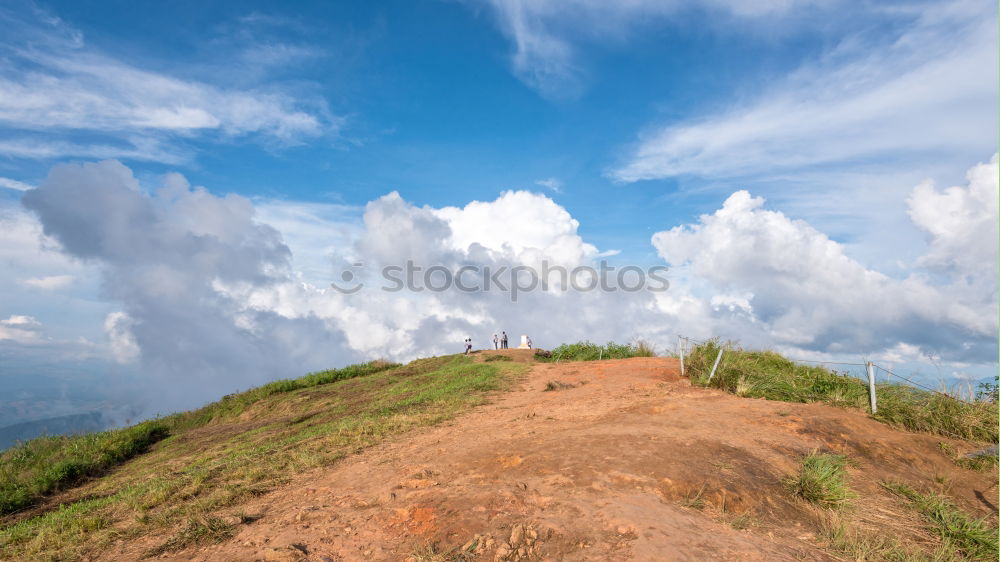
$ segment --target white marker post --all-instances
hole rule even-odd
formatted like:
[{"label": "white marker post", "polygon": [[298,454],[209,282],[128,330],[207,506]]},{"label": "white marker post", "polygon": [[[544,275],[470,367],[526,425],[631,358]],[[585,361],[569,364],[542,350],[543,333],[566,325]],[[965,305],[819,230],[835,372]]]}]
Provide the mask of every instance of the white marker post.
[{"label": "white marker post", "polygon": [[720,347],[719,354],[718,352],[717,358],[714,364],[711,372],[709,376],[708,381],[710,381],[716,372],[718,366],[721,360],[723,353],[724,349]]},{"label": "white marker post", "polygon": [[682,376],[685,376],[684,353],[685,352],[684,345],[684,339],[682,336],[678,336],[678,344],[680,363],[680,371]]},{"label": "white marker post", "polygon": [[874,414],[877,412],[877,402],[875,382],[874,367],[873,362],[867,360],[866,365],[870,399],[871,413]]}]

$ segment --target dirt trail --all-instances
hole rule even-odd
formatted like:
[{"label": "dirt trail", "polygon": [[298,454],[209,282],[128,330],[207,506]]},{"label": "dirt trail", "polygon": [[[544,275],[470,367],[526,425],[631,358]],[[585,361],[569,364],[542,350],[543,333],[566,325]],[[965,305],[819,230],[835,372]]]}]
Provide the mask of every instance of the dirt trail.
[{"label": "dirt trail", "polygon": [[[814,510],[789,496],[781,480],[796,470],[801,456],[814,449],[848,453],[859,465],[851,470],[851,486],[863,497],[873,498],[862,506],[859,517],[874,528],[904,537],[918,527],[878,486],[879,480],[896,479],[922,484],[946,477],[951,492],[968,511],[995,516],[995,508],[976,495],[992,497],[990,475],[960,470],[938,450],[939,437],[895,431],[856,412],[815,404],[793,404],[741,398],[718,391],[692,387],[680,377],[676,360],[661,358],[534,365],[517,389],[449,423],[412,433],[306,475],[244,507],[244,512],[262,516],[225,543],[162,556],[174,560],[496,560],[828,560],[816,535]],[[108,560],[134,559],[164,537],[129,542],[105,554]],[[475,554],[465,558],[433,558],[431,554],[463,547]],[[528,360],[531,352],[506,350],[516,360]]]}]

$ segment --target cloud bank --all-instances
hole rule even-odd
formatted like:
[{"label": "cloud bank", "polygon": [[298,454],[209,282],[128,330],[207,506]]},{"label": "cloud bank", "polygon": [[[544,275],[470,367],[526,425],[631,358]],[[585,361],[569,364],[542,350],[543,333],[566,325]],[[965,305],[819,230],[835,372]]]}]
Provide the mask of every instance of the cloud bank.
[{"label": "cloud bank", "polygon": [[216,197],[205,190],[191,187],[180,175],[171,174],[153,195],[143,191],[129,169],[114,160],[98,163],[57,165],[39,187],[24,194],[23,205],[38,215],[46,234],[57,240],[66,254],[97,265],[102,272],[104,296],[122,306],[124,314],[108,317],[106,324],[115,354],[120,360],[139,357],[143,370],[156,380],[157,407],[191,406],[193,396],[215,396],[278,378],[353,360],[358,357],[343,345],[343,333],[310,314],[291,319],[271,311],[254,309],[217,288],[218,284],[257,288],[274,287],[288,281],[290,253],[276,230],[255,221],[253,205],[239,196]]},{"label": "cloud bank", "polygon": [[[473,201],[462,207],[418,207],[394,192],[369,202],[355,219],[349,209],[264,201],[260,214],[252,201],[233,195],[217,196],[171,173],[155,191],[145,191],[128,168],[115,161],[57,165],[39,187],[24,193],[23,202],[65,254],[100,269],[104,296],[119,309],[103,317],[108,355],[150,377],[158,411],[190,406],[269,380],[371,358],[403,359],[460,351],[465,337],[484,348],[495,333],[528,334],[542,347],[586,338],[597,341],[645,339],[663,350],[673,347],[678,332],[701,338],[718,336],[813,356],[929,357],[956,366],[994,364],[997,351],[997,157],[970,170],[967,184],[939,190],[928,182],[915,187],[906,201],[914,226],[928,237],[926,251],[905,277],[892,277],[859,264],[841,245],[807,223],[766,208],[764,200],[741,190],[730,195],[719,209],[690,224],[666,229],[652,236],[652,246],[671,269],[671,289],[665,293],[538,291],[525,293],[513,304],[505,291],[387,292],[378,289],[379,268],[405,262],[448,267],[537,265],[543,261],[570,267],[594,263],[607,253],[584,240],[571,213],[543,194],[509,190],[492,201]],[[356,275],[370,286],[350,296],[329,288],[317,270],[325,259],[330,279],[361,262]],[[28,320],[16,315],[3,322],[3,333],[29,344],[36,331]],[[295,271],[300,258],[316,269],[309,280]],[[278,219],[287,236],[261,220],[262,215]]]}]

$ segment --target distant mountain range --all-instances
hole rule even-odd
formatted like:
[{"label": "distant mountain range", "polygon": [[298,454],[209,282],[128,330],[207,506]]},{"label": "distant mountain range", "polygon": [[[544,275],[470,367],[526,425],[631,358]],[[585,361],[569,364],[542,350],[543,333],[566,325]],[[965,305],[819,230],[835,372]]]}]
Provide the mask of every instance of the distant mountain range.
[{"label": "distant mountain range", "polygon": [[99,411],[86,413],[67,415],[14,424],[0,428],[0,450],[6,449],[20,442],[26,441],[44,435],[69,435],[103,430],[108,427],[107,420]]}]

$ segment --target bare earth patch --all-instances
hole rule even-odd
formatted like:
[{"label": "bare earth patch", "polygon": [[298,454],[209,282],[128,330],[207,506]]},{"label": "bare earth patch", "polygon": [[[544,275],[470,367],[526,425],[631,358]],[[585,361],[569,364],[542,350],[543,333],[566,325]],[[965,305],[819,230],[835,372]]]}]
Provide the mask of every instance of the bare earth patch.
[{"label": "bare earth patch", "polygon": [[[883,480],[905,481],[920,486],[945,486],[961,509],[996,519],[996,508],[983,498],[995,497],[993,474],[968,471],[956,466],[939,448],[940,437],[896,430],[868,418],[864,413],[817,404],[793,404],[741,398],[715,390],[692,388],[679,374],[676,359],[636,358],[620,360],[534,365],[518,389],[449,422],[418,430],[293,478],[290,483],[240,507],[249,516],[229,541],[159,555],[157,559],[180,560],[810,560],[836,559],[819,531],[824,515],[789,492],[783,480],[797,470],[801,458],[813,450],[845,454],[856,463],[848,468],[850,485],[860,496],[848,510],[858,524],[920,543],[935,540],[920,529],[919,521],[878,485]],[[102,560],[137,560],[165,539],[147,536],[119,543],[96,558]],[[530,361],[530,353],[508,349],[515,361]],[[558,392],[543,391],[552,380],[568,386]],[[235,514],[221,511],[218,516],[237,522]]]}]

